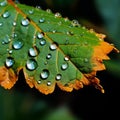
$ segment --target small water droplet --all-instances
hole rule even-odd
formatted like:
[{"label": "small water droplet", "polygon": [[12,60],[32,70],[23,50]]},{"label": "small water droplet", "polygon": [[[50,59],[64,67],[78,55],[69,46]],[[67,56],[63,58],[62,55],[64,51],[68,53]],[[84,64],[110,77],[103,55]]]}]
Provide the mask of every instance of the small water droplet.
[{"label": "small water droplet", "polygon": [[10,35],[6,35],[2,42],[2,44],[8,44],[11,40],[9,36]]},{"label": "small water droplet", "polygon": [[11,14],[7,11],[3,13],[2,17],[4,18],[8,18],[10,15]]},{"label": "small water droplet", "polygon": [[40,23],[44,23],[45,22],[45,18],[41,18],[39,21]]},{"label": "small water droplet", "polygon": [[72,20],[72,23],[71,21],[72,26],[73,26],[77,27],[81,25],[79,24],[78,20]]},{"label": "small water droplet", "polygon": [[71,31],[67,31],[67,35],[71,35],[71,36],[75,34]]},{"label": "small water droplet", "polygon": [[11,54],[12,54],[13,50],[12,52],[12,49],[7,49],[8,53]]},{"label": "small water droplet", "polygon": [[62,76],[61,74],[57,74],[56,76],[56,80],[61,80]]},{"label": "small water droplet", "polygon": [[85,63],[89,62],[88,58],[85,58],[84,61]]},{"label": "small water droplet", "polygon": [[45,39],[41,39],[40,41],[40,45],[43,46],[46,44],[46,40]]},{"label": "small water droplet", "polygon": [[38,80],[37,83],[40,84],[41,84],[41,80]]},{"label": "small water droplet", "polygon": [[15,40],[12,44],[13,48],[16,50],[18,50],[22,48],[23,46],[23,42],[22,42],[18,40],[16,42]]},{"label": "small water droplet", "polygon": [[51,82],[49,80],[47,83],[47,86],[50,86],[51,84]]},{"label": "small water droplet", "polygon": [[12,57],[8,57],[5,62],[6,67],[10,68],[11,67],[13,66],[15,62],[13,58]]},{"label": "small water droplet", "polygon": [[50,50],[56,50],[58,46],[57,43],[56,44],[55,42],[50,45]]},{"label": "small water droplet", "polygon": [[38,39],[42,39],[44,37],[44,33],[38,33],[37,37]]},{"label": "small water droplet", "polygon": [[29,14],[33,14],[34,12],[33,8],[32,10],[29,10],[28,12]]},{"label": "small water droplet", "polygon": [[50,53],[45,57],[48,59],[50,59],[52,56]]},{"label": "small water droplet", "polygon": [[51,32],[56,33],[57,30],[54,30]]},{"label": "small water droplet", "polygon": [[49,76],[49,71],[46,69],[45,69],[41,72],[40,77],[43,79],[47,79]]},{"label": "small water droplet", "polygon": [[46,9],[47,14],[48,13],[52,13],[51,9]]},{"label": "small water droplet", "polygon": [[27,59],[26,68],[31,71],[32,71],[36,69],[38,65],[37,66],[37,62],[33,59],[29,59],[28,61]]},{"label": "small water droplet", "polygon": [[44,65],[47,65],[48,63],[48,61],[46,61],[45,60]]},{"label": "small water droplet", "polygon": [[68,68],[68,64],[67,63],[63,63],[61,67],[62,70],[66,70]]},{"label": "small water droplet", "polygon": [[27,19],[23,19],[21,23],[23,26],[28,26],[29,24],[29,20]]},{"label": "small water droplet", "polygon": [[40,6],[36,6],[37,9],[41,9],[41,7]]},{"label": "small water droplet", "polygon": [[0,22],[0,27],[4,25],[2,24],[4,23]]},{"label": "small water droplet", "polygon": [[14,26],[18,25],[17,24],[15,21],[11,24]]},{"label": "small water droplet", "polygon": [[58,12],[56,13],[55,14],[56,19],[57,18],[61,18],[62,17],[60,13]]},{"label": "small water droplet", "polygon": [[16,33],[12,33],[12,38],[16,38],[17,36],[17,34]]},{"label": "small water droplet", "polygon": [[64,17],[65,22],[69,21],[70,20],[66,17],[65,19]]},{"label": "small water droplet", "polygon": [[7,1],[6,0],[2,2],[0,2],[0,6],[5,7],[7,5]]},{"label": "small water droplet", "polygon": [[33,57],[37,56],[38,54],[39,53],[37,48],[35,47],[37,46],[30,48],[29,51],[29,55]]},{"label": "small water droplet", "polygon": [[64,60],[67,61],[69,61],[69,57],[67,56],[65,56]]}]

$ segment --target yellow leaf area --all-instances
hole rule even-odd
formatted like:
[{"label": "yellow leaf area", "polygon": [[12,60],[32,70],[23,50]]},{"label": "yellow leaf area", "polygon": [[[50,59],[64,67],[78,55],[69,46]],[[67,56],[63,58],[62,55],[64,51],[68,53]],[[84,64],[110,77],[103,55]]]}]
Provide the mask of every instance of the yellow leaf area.
[{"label": "yellow leaf area", "polygon": [[[20,69],[21,70],[23,70],[27,84],[32,88],[34,87],[40,91],[41,93],[46,94],[46,95],[51,93],[54,92],[56,84],[57,84],[60,89],[64,91],[70,92],[74,90],[78,90],[84,87],[84,86],[91,85],[96,86],[94,87],[98,89],[103,93],[104,93],[104,89],[103,88],[100,84],[100,81],[96,76],[97,71],[105,70],[105,65],[103,64],[103,60],[109,60],[108,54],[113,50],[116,50],[116,52],[119,52],[115,47],[107,42],[104,41],[105,35],[101,34],[95,33],[98,38],[99,38],[100,42],[100,44],[94,47],[93,50],[93,55],[91,59],[91,61],[93,64],[94,65],[91,73],[86,74],[82,74],[82,76],[80,80],[77,79],[70,83],[66,85],[63,85],[60,81],[56,81],[55,83],[48,86],[45,84],[43,84],[39,85],[37,81],[32,77],[28,76],[28,75],[25,71],[24,67],[19,68],[19,69],[16,74],[12,69],[13,68],[8,68],[4,66],[0,68],[0,85],[6,89],[8,89],[12,88],[18,79]],[[15,5],[11,0],[8,0],[9,4],[12,4],[15,8],[18,11],[25,16]],[[95,32],[92,30],[90,30],[90,32]]]}]

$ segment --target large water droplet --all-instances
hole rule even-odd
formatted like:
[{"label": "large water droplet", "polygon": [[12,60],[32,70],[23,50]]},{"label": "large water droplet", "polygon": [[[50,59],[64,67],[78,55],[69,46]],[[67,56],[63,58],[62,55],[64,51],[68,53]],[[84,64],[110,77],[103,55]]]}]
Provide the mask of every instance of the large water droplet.
[{"label": "large water droplet", "polygon": [[50,45],[50,50],[56,50],[58,46],[57,43],[56,44],[55,42]]},{"label": "large water droplet", "polygon": [[23,26],[28,26],[29,24],[29,20],[27,19],[23,19],[21,23]]},{"label": "large water droplet", "polygon": [[7,5],[7,1],[6,0],[2,2],[0,2],[0,6],[4,7],[5,6]]},{"label": "large water droplet", "polygon": [[50,59],[52,56],[50,53],[45,57],[48,59]]},{"label": "large water droplet", "polygon": [[27,59],[27,63],[26,66],[28,70],[32,71],[36,69],[38,65],[37,66],[37,62],[33,59],[29,59],[28,61]]},{"label": "large water droplet", "polygon": [[43,79],[47,79],[49,76],[49,71],[46,69],[45,69],[41,72],[40,77]]},{"label": "large water droplet", "polygon": [[37,48],[35,47],[33,47],[29,49],[29,55],[33,57],[37,56],[38,54],[39,53]]},{"label": "large water droplet", "polygon": [[60,13],[58,11],[56,14],[55,12],[55,17],[58,18],[62,17]]},{"label": "large water droplet", "polygon": [[22,42],[18,40],[16,41],[14,41],[12,45],[15,50],[18,50],[22,48],[23,46],[23,42]]},{"label": "large water droplet", "polygon": [[11,14],[7,11],[3,13],[2,17],[4,18],[8,18],[10,15]]},{"label": "large water droplet", "polygon": [[44,37],[44,33],[38,33],[37,37],[38,39],[42,39]]},{"label": "large water droplet", "polygon": [[61,67],[62,70],[66,70],[68,67],[68,63],[63,63]]},{"label": "large water droplet", "polygon": [[40,18],[39,22],[42,23],[46,22],[45,21],[45,18]]},{"label": "large water droplet", "polygon": [[57,74],[56,76],[56,80],[61,80],[62,76],[61,74]]},{"label": "large water droplet", "polygon": [[46,40],[45,39],[41,39],[40,41],[40,45],[43,46],[46,44]]},{"label": "large water droplet", "polygon": [[8,57],[5,62],[6,67],[10,68],[11,67],[13,66],[15,62],[13,58],[12,57]]}]

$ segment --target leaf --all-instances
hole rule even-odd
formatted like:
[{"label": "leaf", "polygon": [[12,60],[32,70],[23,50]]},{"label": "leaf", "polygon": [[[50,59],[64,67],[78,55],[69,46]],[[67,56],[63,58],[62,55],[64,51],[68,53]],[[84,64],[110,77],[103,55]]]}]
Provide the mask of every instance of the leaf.
[{"label": "leaf", "polygon": [[75,20],[71,21],[66,18],[62,18],[60,13],[53,14],[50,10],[44,11],[38,8],[35,8],[28,6],[20,4],[15,4],[11,0],[5,1],[7,0],[0,0],[0,72],[0,85],[6,89],[11,89],[16,82],[18,78],[20,70],[23,70],[27,84],[32,88],[34,87],[44,94],[48,94],[53,92],[56,84],[63,90],[70,92],[74,89],[79,90],[77,89],[83,88],[83,85],[93,85],[99,89],[104,92],[103,87],[99,84],[99,80],[95,77],[98,70],[103,70],[106,68],[102,62],[103,60],[107,60],[110,58],[106,55],[114,49],[114,46],[108,43],[103,40],[106,35],[96,33],[92,30],[89,30],[84,27],[80,26],[80,24]]}]

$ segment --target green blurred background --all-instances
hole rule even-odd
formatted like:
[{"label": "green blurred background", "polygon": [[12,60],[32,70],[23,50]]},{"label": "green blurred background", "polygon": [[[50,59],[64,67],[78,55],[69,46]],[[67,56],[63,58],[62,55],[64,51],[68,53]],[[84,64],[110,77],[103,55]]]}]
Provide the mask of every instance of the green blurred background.
[{"label": "green blurred background", "polygon": [[[120,116],[118,112],[120,104],[119,94],[120,66],[120,55],[114,52],[109,53],[111,60],[105,62],[106,67],[106,71],[102,71],[97,73],[97,77],[101,80],[101,84],[102,84],[105,90],[105,94],[99,93],[101,92],[92,87],[88,86],[83,89],[69,93],[61,91],[57,86],[53,94],[47,96],[40,93],[35,89],[30,89],[26,83],[22,72],[20,73],[19,80],[11,90],[5,90],[2,88],[0,88],[0,120],[40,120],[107,120],[110,118],[114,120]],[[49,8],[54,12],[60,12],[63,17],[67,17],[71,20],[76,19],[82,24],[80,25],[86,26],[88,29],[93,28],[96,32],[105,34],[108,36],[104,39],[108,42],[113,43],[120,51],[120,42],[119,38],[120,34],[120,0],[19,0],[20,3],[29,5],[34,6],[39,6],[45,10]]]}]

